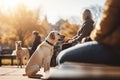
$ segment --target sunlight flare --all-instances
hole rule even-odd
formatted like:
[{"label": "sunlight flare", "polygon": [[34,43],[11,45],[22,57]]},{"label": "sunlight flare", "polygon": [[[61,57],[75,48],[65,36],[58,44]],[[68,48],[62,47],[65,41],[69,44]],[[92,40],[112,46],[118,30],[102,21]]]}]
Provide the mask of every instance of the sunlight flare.
[{"label": "sunlight flare", "polygon": [[5,9],[14,9],[21,3],[25,4],[28,8],[32,9],[38,7],[39,7],[42,1],[43,0],[0,0],[0,7],[4,8]]}]

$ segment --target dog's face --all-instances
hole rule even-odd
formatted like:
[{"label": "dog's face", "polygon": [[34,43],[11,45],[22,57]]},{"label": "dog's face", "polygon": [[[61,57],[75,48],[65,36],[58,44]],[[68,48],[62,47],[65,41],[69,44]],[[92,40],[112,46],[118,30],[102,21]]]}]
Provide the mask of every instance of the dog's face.
[{"label": "dog's face", "polygon": [[65,37],[65,36],[60,34],[59,32],[55,31],[51,31],[49,35],[49,38],[52,40],[59,41],[63,41]]},{"label": "dog's face", "polygon": [[17,41],[15,42],[16,46],[17,47],[21,47],[22,41]]}]

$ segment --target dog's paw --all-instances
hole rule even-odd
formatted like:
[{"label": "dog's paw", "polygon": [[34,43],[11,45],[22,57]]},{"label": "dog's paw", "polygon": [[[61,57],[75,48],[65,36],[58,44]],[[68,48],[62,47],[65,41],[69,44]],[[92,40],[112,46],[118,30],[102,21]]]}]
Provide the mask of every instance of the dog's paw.
[{"label": "dog's paw", "polygon": [[27,76],[27,74],[22,74],[23,76]]}]

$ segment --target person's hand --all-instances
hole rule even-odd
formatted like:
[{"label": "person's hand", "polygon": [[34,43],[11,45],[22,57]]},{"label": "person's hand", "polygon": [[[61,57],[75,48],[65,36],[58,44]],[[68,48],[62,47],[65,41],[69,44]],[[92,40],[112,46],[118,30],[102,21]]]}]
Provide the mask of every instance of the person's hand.
[{"label": "person's hand", "polygon": [[92,41],[90,37],[86,37],[82,39],[81,42],[82,43],[89,42],[87,41]]},{"label": "person's hand", "polygon": [[86,42],[86,38],[84,38],[81,40],[81,44],[82,43]]},{"label": "person's hand", "polygon": [[72,43],[74,41],[72,39],[68,41],[68,43]]}]

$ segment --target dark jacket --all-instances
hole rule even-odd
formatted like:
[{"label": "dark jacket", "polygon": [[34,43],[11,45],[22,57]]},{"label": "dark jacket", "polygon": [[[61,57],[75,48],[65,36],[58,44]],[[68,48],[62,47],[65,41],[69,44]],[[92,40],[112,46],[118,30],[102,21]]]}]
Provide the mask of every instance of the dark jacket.
[{"label": "dark jacket", "polygon": [[77,41],[81,42],[81,40],[85,37],[91,36],[90,35],[90,34],[94,27],[94,25],[93,27],[94,21],[90,19],[87,19],[82,25],[82,26],[79,30],[77,36],[74,37],[72,41],[72,43],[77,42]]},{"label": "dark jacket", "polygon": [[80,41],[85,37],[91,36],[90,35],[90,34],[94,27],[94,25],[93,27],[94,21],[90,19],[87,19],[82,25],[82,26],[78,31],[77,36],[74,37],[70,42],[66,43],[65,42],[62,46],[62,50],[63,50],[77,44],[78,42],[82,42]]},{"label": "dark jacket", "polygon": [[91,39],[100,42],[98,43],[102,43],[111,47],[112,47],[112,49],[120,55],[120,0],[107,0],[106,4],[104,8],[104,13],[101,21],[98,27],[92,31],[91,35]]},{"label": "dark jacket", "polygon": [[41,37],[40,36],[36,36],[35,41],[34,39],[33,45],[31,50],[34,52],[39,44],[41,43]]}]

